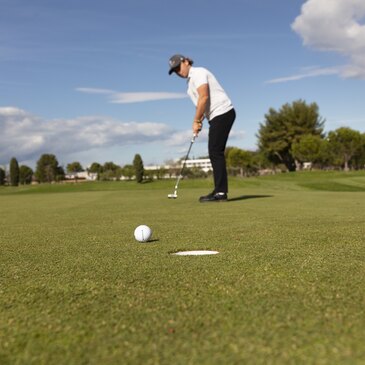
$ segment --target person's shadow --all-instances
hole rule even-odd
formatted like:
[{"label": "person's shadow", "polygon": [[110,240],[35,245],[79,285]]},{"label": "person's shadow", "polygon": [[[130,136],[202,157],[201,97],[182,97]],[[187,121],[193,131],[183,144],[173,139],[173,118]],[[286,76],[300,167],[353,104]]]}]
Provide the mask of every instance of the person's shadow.
[{"label": "person's shadow", "polygon": [[245,200],[252,199],[263,198],[267,198],[274,197],[271,195],[243,195],[241,196],[228,199],[227,198],[227,202],[231,202]]}]

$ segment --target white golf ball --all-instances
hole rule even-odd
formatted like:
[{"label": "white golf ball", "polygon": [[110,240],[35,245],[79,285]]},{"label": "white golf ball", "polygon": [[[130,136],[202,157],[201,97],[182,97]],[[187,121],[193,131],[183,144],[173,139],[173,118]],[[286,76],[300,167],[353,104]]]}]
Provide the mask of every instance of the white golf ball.
[{"label": "white golf ball", "polygon": [[148,226],[144,225],[140,225],[135,229],[134,234],[135,239],[140,242],[146,242],[150,239],[152,235],[152,231]]}]

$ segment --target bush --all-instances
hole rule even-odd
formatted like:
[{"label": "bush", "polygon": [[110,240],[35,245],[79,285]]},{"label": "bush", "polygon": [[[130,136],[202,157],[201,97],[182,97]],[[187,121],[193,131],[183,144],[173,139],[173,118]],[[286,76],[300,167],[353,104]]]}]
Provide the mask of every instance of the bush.
[{"label": "bush", "polygon": [[10,185],[13,186],[18,186],[19,184],[19,167],[18,162],[16,158],[12,158],[10,162]]},{"label": "bush", "polygon": [[0,186],[4,185],[5,183],[5,172],[1,167],[0,169]]},{"label": "bush", "polygon": [[143,181],[144,171],[144,167],[142,159],[140,155],[138,154],[136,154],[133,161],[133,165],[137,183],[141,183]]},{"label": "bush", "polygon": [[20,184],[31,184],[33,175],[33,170],[29,167],[25,165],[21,165],[23,166],[20,166],[19,175],[19,180]]}]

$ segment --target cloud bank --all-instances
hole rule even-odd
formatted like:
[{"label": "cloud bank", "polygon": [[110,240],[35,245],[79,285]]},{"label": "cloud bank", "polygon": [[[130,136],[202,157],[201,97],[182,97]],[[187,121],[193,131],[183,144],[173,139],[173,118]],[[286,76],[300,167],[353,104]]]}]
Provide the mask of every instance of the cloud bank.
[{"label": "cloud bank", "polygon": [[161,123],[146,122],[142,123],[132,122],[125,122],[102,116],[90,116],[68,119],[46,120],[18,108],[12,107],[1,107],[0,112],[0,163],[7,163],[10,158],[14,156],[21,160],[31,160],[43,153],[66,154],[85,151],[96,148],[119,146],[149,142],[166,139],[168,134],[172,132],[170,127]]},{"label": "cloud bank", "polygon": [[[8,163],[12,157],[16,157],[19,161],[36,161],[43,153],[51,153],[59,157],[86,152],[96,149],[102,149],[114,147],[133,146],[149,143],[158,142],[161,147],[166,146],[169,150],[177,148],[184,152],[192,135],[191,130],[179,131],[174,130],[166,124],[150,122],[127,122],[104,116],[87,116],[70,119],[59,119],[47,120],[16,107],[0,107],[0,166]],[[231,139],[242,138],[245,133],[238,131],[231,131]],[[199,141],[207,141],[207,125],[199,136]]]},{"label": "cloud bank", "polygon": [[365,79],[365,27],[364,23],[365,17],[365,0],[309,0],[301,7],[301,13],[295,20],[292,25],[292,29],[302,37],[304,45],[323,51],[335,52],[344,56],[349,60],[348,64],[337,69],[337,73],[344,78],[354,78]]},{"label": "cloud bank", "polygon": [[177,99],[186,98],[188,94],[182,93],[160,92],[129,92],[127,93],[119,92],[107,89],[92,88],[84,87],[77,87],[76,90],[83,93],[94,94],[98,94],[107,95],[108,100],[110,103],[119,104],[135,103],[140,102],[153,101],[173,99]]},{"label": "cloud bank", "polygon": [[267,84],[271,84],[280,83],[291,81],[297,81],[306,78],[331,75],[338,74],[339,74],[340,70],[340,67],[325,68],[315,67],[310,67],[302,69],[299,73],[290,76],[273,79],[266,82]]}]

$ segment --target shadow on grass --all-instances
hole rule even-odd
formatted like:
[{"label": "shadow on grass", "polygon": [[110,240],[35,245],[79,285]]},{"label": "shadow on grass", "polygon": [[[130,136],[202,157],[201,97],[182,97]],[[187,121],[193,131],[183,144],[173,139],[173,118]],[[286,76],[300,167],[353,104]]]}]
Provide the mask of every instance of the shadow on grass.
[{"label": "shadow on grass", "polygon": [[271,195],[244,195],[242,196],[236,197],[228,199],[227,202],[231,202],[245,200],[252,199],[263,198],[267,198],[274,197]]}]

